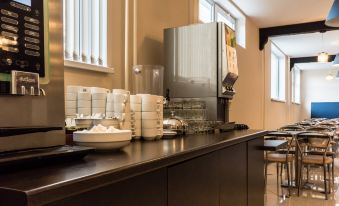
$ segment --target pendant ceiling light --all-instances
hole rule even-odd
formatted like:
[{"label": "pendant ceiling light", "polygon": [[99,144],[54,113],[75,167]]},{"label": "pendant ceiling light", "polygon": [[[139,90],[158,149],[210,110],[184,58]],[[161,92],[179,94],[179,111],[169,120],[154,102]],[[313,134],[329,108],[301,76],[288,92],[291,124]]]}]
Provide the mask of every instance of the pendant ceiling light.
[{"label": "pendant ceiling light", "polygon": [[339,54],[337,54],[333,62],[333,66],[339,66]]},{"label": "pendant ceiling light", "polygon": [[[325,52],[321,52],[318,56],[318,62],[323,63],[327,63],[329,60],[329,54]],[[321,42],[322,46],[322,49],[324,49],[323,44],[323,36],[324,32],[320,32],[322,33],[322,38]]]},{"label": "pendant ceiling light", "polygon": [[332,6],[325,23],[327,26],[334,27],[339,27],[339,0],[335,0]]}]

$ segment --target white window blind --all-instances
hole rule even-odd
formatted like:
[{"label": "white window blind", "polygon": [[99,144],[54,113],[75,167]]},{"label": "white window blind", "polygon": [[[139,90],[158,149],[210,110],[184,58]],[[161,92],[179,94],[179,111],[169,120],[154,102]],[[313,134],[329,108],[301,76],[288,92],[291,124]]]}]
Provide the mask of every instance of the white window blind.
[{"label": "white window blind", "polygon": [[284,101],[285,101],[285,83],[286,79],[285,74],[285,60],[284,56],[274,51],[275,50],[272,45],[273,50],[271,53],[271,99],[275,100]]},{"label": "white window blind", "polygon": [[64,0],[64,54],[65,60],[69,60],[82,63],[103,66],[107,66],[107,0]]},{"label": "white window blind", "polygon": [[199,0],[199,20],[204,23],[209,23],[214,21],[214,5],[213,1],[207,0]]}]

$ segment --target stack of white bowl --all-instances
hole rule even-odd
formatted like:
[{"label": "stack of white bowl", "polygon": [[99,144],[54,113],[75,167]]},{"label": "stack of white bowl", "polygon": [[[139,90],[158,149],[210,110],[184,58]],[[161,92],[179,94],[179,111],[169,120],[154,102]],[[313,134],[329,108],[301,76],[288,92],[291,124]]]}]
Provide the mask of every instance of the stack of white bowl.
[{"label": "stack of white bowl", "polygon": [[114,118],[114,97],[113,93],[109,93],[107,94],[106,105],[106,118]]},{"label": "stack of white bowl", "polygon": [[137,95],[142,97],[142,137],[146,140],[150,140],[161,139],[163,135],[163,97],[153,95],[145,94],[139,94]]},{"label": "stack of white bowl", "polygon": [[82,91],[78,93],[77,100],[77,113],[82,117],[90,117],[92,113],[91,114],[92,104],[92,99],[90,91],[89,91],[82,89]]},{"label": "stack of white bowl", "polygon": [[118,118],[120,122],[120,129],[125,130],[131,130],[131,118],[130,99],[130,92],[126,90],[118,89],[114,89],[113,92],[113,106],[114,116]]},{"label": "stack of white bowl", "polygon": [[66,119],[69,118],[76,118],[77,110],[77,101],[78,87],[76,86],[68,86],[66,90],[65,97],[65,111]]},{"label": "stack of white bowl", "polygon": [[141,113],[142,109],[142,100],[141,96],[133,95],[131,95],[130,98],[131,114],[131,118],[132,134],[134,139],[140,139],[141,137],[141,128],[142,121],[141,123],[142,115]]},{"label": "stack of white bowl", "polygon": [[92,87],[91,89],[92,99],[92,115],[100,114],[101,115],[105,115],[106,111],[106,103],[107,93],[107,89],[103,88]]}]

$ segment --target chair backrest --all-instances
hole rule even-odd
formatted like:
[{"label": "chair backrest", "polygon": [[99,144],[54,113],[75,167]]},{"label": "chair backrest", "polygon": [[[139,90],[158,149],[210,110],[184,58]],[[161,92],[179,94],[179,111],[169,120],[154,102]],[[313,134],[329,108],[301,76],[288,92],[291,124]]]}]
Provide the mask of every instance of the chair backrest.
[{"label": "chair backrest", "polygon": [[318,125],[320,126],[314,126],[306,129],[306,131],[311,132],[311,131],[316,132],[332,132],[333,130],[332,128],[322,125]]},{"label": "chair backrest", "polygon": [[301,131],[305,130],[305,128],[299,125],[286,125],[288,126],[284,126],[279,129],[279,131]]},{"label": "chair backrest", "polygon": [[324,159],[327,155],[327,151],[328,153],[330,149],[331,137],[331,135],[327,132],[321,132],[309,131],[305,131],[307,132],[302,132],[297,135],[296,140],[297,147],[302,158],[304,154],[304,152],[303,154],[305,146],[307,145],[308,149],[312,149],[312,147],[317,148],[319,148],[311,144],[306,144],[313,139],[319,139],[323,140],[323,145],[325,146],[321,148],[324,150],[324,155],[323,153]]}]

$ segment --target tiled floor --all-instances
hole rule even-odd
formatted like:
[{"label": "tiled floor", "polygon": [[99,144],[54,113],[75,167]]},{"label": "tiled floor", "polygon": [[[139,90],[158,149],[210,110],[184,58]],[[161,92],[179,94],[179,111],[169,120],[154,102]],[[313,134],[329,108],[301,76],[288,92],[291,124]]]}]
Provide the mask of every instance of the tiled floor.
[{"label": "tiled floor", "polygon": [[[315,191],[305,190],[300,194],[300,197],[298,197],[296,189],[292,189],[292,194],[290,198],[286,197],[288,193],[288,189],[281,189],[279,186],[279,192],[277,191],[276,174],[276,164],[270,164],[268,171],[268,182],[266,190],[265,202],[265,206],[276,206],[280,205],[285,206],[339,206],[339,193],[338,189],[339,179],[339,160],[336,160],[335,165],[335,180],[334,191],[329,196],[329,198],[326,202],[324,193]],[[321,191],[323,187],[323,182],[318,179],[323,179],[323,173],[321,168],[312,168],[310,175],[310,182],[315,184],[313,187]]]}]

